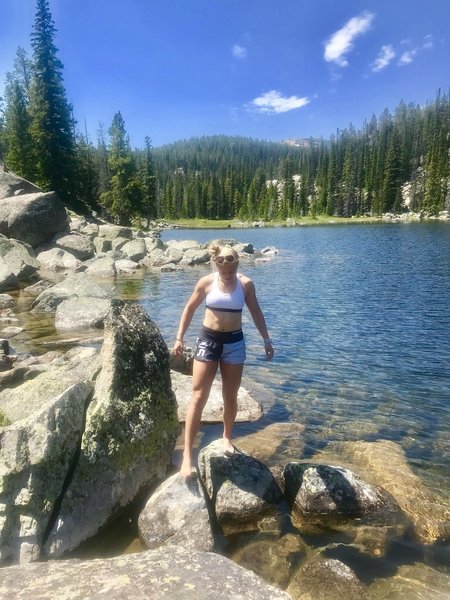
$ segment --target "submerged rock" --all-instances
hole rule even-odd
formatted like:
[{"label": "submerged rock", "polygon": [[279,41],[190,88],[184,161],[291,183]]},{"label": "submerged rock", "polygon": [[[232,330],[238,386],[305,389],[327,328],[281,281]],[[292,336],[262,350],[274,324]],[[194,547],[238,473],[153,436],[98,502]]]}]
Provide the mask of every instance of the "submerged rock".
[{"label": "submerged rock", "polygon": [[285,589],[291,576],[293,567],[305,554],[306,550],[305,546],[300,537],[293,534],[288,534],[278,539],[263,539],[253,541],[243,547],[233,554],[232,559],[242,566],[252,571],[263,578],[267,582],[280,588]]},{"label": "submerged rock", "polygon": [[[178,415],[180,422],[184,422],[192,394],[192,377],[175,371],[171,371],[172,387],[176,396],[178,407]],[[261,404],[255,400],[245,388],[241,387],[238,393],[238,410],[236,418],[236,422],[240,422],[255,421],[262,417],[263,412]],[[202,414],[202,422],[210,422],[208,423],[222,422],[223,418],[223,407],[222,390],[220,381],[214,380],[208,400]]]},{"label": "submerged rock", "polygon": [[374,600],[382,600],[392,598],[410,600],[448,600],[450,587],[450,574],[436,570],[424,564],[416,563],[411,565],[400,565],[393,577],[385,578],[378,578],[369,586],[370,598]]},{"label": "submerged rock", "polygon": [[325,559],[323,560],[314,560],[301,567],[294,576],[287,589],[293,600],[370,600],[365,588],[350,567],[338,560],[334,559]]},{"label": "submerged rock", "polygon": [[289,595],[271,586],[255,575],[222,556],[183,548],[178,545],[109,559],[87,561],[63,560],[3,569],[0,585],[0,597],[4,598],[53,600],[62,595],[73,600],[83,600],[87,598],[108,598],[112,600],[176,600],[280,600],[290,600]]},{"label": "submerged rock", "polygon": [[236,438],[235,443],[241,450],[264,462],[278,471],[282,469],[281,462],[287,459],[301,456],[304,446],[304,438],[302,435],[305,427],[299,423],[289,422],[287,423],[272,423],[265,428],[240,438]]},{"label": "submerged rock", "polygon": [[446,539],[450,536],[450,510],[447,498],[430,491],[413,471],[409,465],[404,452],[400,446],[394,442],[387,440],[381,440],[374,442],[338,442],[330,444],[316,457],[321,460],[337,460],[364,473],[367,480],[374,484],[384,488],[393,496],[400,507],[411,519],[414,526],[414,533],[421,542],[430,543]]}]

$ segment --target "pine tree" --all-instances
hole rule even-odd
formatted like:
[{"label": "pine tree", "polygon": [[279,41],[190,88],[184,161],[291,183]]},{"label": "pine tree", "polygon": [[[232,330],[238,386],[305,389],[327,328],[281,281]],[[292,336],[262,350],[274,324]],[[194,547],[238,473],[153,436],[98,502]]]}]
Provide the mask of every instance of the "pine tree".
[{"label": "pine tree", "polygon": [[5,128],[4,117],[4,110],[3,99],[4,98],[0,97],[0,166],[3,166],[5,158],[6,150]]},{"label": "pine tree", "polygon": [[6,74],[6,105],[4,113],[4,126],[5,160],[6,166],[17,174],[33,182],[35,172],[35,158],[30,130],[29,101],[29,93],[31,73],[31,63],[27,57],[24,49],[19,46],[14,63],[14,70]]},{"label": "pine tree", "polygon": [[76,167],[74,121],[71,115],[71,107],[67,100],[62,74],[63,66],[57,55],[58,51],[54,43],[56,31],[50,11],[48,0],[36,0],[36,15],[31,38],[33,51],[33,78],[30,89],[31,133],[36,154],[37,183],[46,190],[54,190],[60,195],[61,199],[74,209],[84,209],[83,205],[76,197]]},{"label": "pine tree", "polygon": [[139,173],[142,189],[142,198],[141,213],[143,217],[147,219],[147,227],[149,227],[150,220],[156,218],[157,214],[157,178],[155,172],[152,150],[151,139],[147,136],[145,139],[145,149],[144,160]]},{"label": "pine tree", "polygon": [[99,122],[99,128],[97,132],[97,146],[95,156],[95,164],[98,175],[98,196],[101,197],[106,192],[110,191],[110,180],[111,176],[108,161],[108,153],[103,124]]},{"label": "pine tree", "polygon": [[136,164],[132,154],[122,115],[119,111],[114,116],[109,132],[110,144],[108,163],[111,176],[110,190],[102,194],[101,200],[104,205],[117,220],[119,224],[126,225],[130,223],[133,216],[141,214],[142,191],[138,180]]},{"label": "pine tree", "polygon": [[99,209],[98,198],[98,187],[99,183],[98,178],[98,173],[95,162],[95,150],[89,140],[85,124],[85,134],[78,133],[76,141],[77,173],[77,191],[79,198],[83,201],[85,205],[93,209]]}]

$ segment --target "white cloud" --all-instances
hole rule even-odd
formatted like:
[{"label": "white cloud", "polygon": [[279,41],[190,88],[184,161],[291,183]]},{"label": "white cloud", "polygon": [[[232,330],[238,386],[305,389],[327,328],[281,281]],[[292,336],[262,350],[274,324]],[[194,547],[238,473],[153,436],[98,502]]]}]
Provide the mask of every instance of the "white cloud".
[{"label": "white cloud", "polygon": [[392,45],[383,45],[380,50],[378,57],[375,60],[372,66],[372,72],[378,72],[386,68],[396,55],[395,51]]},{"label": "white cloud", "polygon": [[247,57],[248,52],[246,48],[237,44],[235,44],[232,48],[232,54],[235,58],[242,59]]},{"label": "white cloud", "polygon": [[433,36],[430,34],[425,36],[423,45],[422,46],[423,49],[432,49],[434,45]]},{"label": "white cloud", "polygon": [[348,66],[348,62],[344,56],[353,48],[353,39],[369,30],[375,15],[366,11],[357,16],[352,18],[340,29],[331,35],[329,39],[325,42],[325,48],[324,57],[327,62],[333,62],[342,67]]},{"label": "white cloud", "polygon": [[429,34],[425,36],[422,45],[416,47],[410,50],[405,51],[401,56],[397,64],[399,66],[405,66],[410,64],[414,61],[418,54],[425,50],[430,50],[434,48],[434,44],[433,35]]},{"label": "white cloud", "polygon": [[251,103],[259,112],[266,113],[281,113],[300,108],[310,103],[310,99],[306,97],[301,98],[296,96],[284,97],[277,90],[272,90],[254,99]]},{"label": "white cloud", "polygon": [[397,65],[401,66],[405,66],[408,65],[413,62],[414,59],[417,53],[417,49],[413,49],[415,50],[406,51],[402,54],[397,64]]}]

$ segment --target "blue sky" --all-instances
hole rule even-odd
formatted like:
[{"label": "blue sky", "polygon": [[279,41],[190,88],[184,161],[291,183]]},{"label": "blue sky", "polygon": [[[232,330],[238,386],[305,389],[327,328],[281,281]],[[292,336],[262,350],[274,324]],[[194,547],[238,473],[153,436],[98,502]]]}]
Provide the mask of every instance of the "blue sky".
[{"label": "blue sky", "polygon": [[[67,93],[80,127],[84,129],[85,118],[90,136],[95,140],[99,122],[108,128],[115,112],[121,110],[133,146],[143,146],[145,136],[149,134],[155,146],[194,136],[218,134],[240,135],[269,140],[303,137],[326,137],[352,123],[358,128],[373,114],[379,115],[386,107],[392,111],[401,100],[421,104],[434,99],[438,88],[448,91],[450,84],[450,0],[76,0],[49,0],[58,33],[56,41],[62,63]],[[3,86],[5,72],[11,69],[17,45],[30,51],[30,34],[34,20],[35,0],[0,0],[0,81]]]}]

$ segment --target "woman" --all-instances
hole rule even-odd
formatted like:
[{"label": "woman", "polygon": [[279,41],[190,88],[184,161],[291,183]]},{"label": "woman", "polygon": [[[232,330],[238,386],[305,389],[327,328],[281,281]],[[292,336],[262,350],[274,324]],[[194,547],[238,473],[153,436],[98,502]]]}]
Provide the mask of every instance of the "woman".
[{"label": "woman", "polygon": [[220,246],[210,246],[213,262],[216,267],[216,271],[200,279],[195,288],[182,313],[175,343],[172,352],[177,356],[183,355],[184,336],[199,305],[206,299],[206,306],[202,329],[198,338],[193,364],[192,391],[192,399],[186,416],[184,453],[180,473],[187,477],[192,475],[192,448],[200,426],[202,412],[208,399],[211,387],[219,364],[222,378],[222,393],[224,405],[223,419],[224,423],[223,442],[224,454],[231,454],[235,451],[231,441],[232,431],[237,412],[237,396],[240,385],[245,357],[245,343],[241,327],[242,323],[242,310],[245,303],[259,332],[263,339],[267,360],[272,360],[274,352],[263,314],[257,301],[254,284],[251,279],[238,272],[239,257],[236,251],[228,245]]}]

